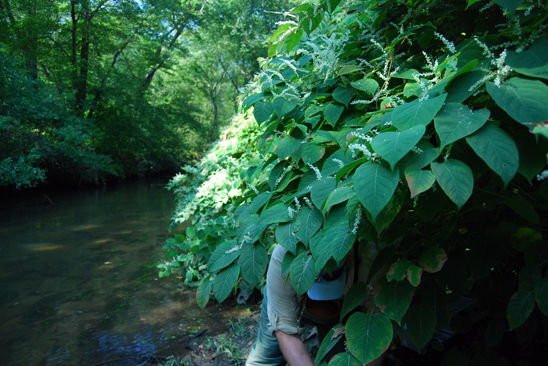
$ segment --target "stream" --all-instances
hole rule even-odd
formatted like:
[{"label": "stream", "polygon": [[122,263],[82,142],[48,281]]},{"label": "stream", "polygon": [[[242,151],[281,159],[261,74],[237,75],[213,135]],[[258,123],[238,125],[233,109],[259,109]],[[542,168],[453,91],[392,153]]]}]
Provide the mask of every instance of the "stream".
[{"label": "stream", "polygon": [[137,361],[128,363],[130,357],[184,355],[187,351],[182,338],[208,328],[210,334],[226,330],[227,319],[244,311],[229,305],[218,306],[210,305],[203,311],[195,304],[195,292],[185,287],[173,276],[159,280],[156,264],[163,259],[162,245],[169,236],[169,222],[174,206],[172,193],[164,188],[168,178],[162,181],[129,183],[119,186],[80,191],[47,193],[52,205],[38,205],[43,199],[39,197],[0,205],[0,364],[9,366],[30,365],[78,365],[117,364],[106,361],[127,359],[121,365],[143,365]]}]

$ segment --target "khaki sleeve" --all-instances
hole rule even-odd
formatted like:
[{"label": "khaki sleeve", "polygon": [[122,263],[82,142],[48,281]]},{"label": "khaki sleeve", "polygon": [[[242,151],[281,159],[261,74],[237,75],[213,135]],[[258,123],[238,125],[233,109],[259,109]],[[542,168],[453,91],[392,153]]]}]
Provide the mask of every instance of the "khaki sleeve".
[{"label": "khaki sleeve", "polygon": [[267,309],[269,321],[268,330],[271,335],[277,330],[281,331],[287,334],[298,334],[299,330],[299,324],[297,315],[299,308],[299,299],[289,280],[286,282],[287,276],[282,277],[282,261],[287,250],[280,245],[277,245],[272,254],[267,274],[266,288],[267,294]]}]

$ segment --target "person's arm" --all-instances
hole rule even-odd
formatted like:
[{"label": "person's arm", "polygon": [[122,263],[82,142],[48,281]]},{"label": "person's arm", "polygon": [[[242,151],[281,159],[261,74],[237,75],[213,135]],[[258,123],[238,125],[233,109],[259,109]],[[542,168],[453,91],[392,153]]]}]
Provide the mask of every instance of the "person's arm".
[{"label": "person's arm", "polygon": [[287,362],[291,366],[314,366],[314,363],[311,358],[300,337],[296,334],[291,335],[278,330],[273,332],[278,340],[280,348]]}]

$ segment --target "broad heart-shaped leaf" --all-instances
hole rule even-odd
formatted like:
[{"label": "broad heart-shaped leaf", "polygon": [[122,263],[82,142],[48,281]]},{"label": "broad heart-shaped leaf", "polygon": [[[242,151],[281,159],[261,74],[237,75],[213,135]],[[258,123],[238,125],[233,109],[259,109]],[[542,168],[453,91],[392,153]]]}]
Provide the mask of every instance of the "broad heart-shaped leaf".
[{"label": "broad heart-shaped leaf", "polygon": [[241,254],[238,260],[238,264],[241,269],[241,273],[244,280],[254,287],[258,285],[265,274],[268,263],[268,255],[265,247],[261,244],[256,244],[245,242],[241,250]]},{"label": "broad heart-shaped leaf", "polygon": [[356,91],[353,87],[337,87],[333,92],[333,96],[334,100],[343,104],[348,108],[348,104],[352,99]]},{"label": "broad heart-shaped leaf", "polygon": [[223,302],[229,295],[234,287],[239,277],[240,270],[240,266],[236,265],[232,265],[218,273],[213,282],[213,293],[215,297],[219,303]]},{"label": "broad heart-shaped leaf", "polygon": [[285,42],[286,48],[286,52],[288,52],[295,48],[295,47],[300,41],[303,35],[303,29],[304,28],[300,27],[296,31],[291,33],[287,38]]},{"label": "broad heart-shaped leaf", "polygon": [[259,125],[260,125],[269,119],[274,109],[271,102],[267,102],[259,101],[254,104],[254,108],[253,113],[256,120]]},{"label": "broad heart-shaped leaf", "polygon": [[225,242],[218,246],[211,256],[208,262],[208,268],[210,272],[216,272],[228,266],[240,256],[240,248],[235,240],[230,240]]},{"label": "broad heart-shaped leaf", "polygon": [[269,208],[260,215],[258,222],[259,225],[265,225],[267,226],[274,223],[278,223],[287,222],[291,220],[290,215],[289,217],[288,207],[281,203]]},{"label": "broad heart-shaped leaf", "polygon": [[287,223],[278,225],[275,230],[275,234],[277,242],[289,251],[294,254],[296,253],[296,247],[298,240],[295,234],[296,230],[298,230],[298,225],[294,222]]},{"label": "broad heart-shaped leaf", "polygon": [[298,214],[297,219],[299,224],[299,228],[296,233],[296,237],[303,243],[307,246],[310,240],[322,226],[323,222],[323,218],[320,211],[317,208],[311,209],[307,207],[302,207]]},{"label": "broad heart-shaped leaf", "polygon": [[371,214],[373,221],[375,221],[378,215],[390,200],[399,182],[399,171],[392,172],[385,164],[380,164],[368,162],[357,168],[353,176],[356,195],[367,211]]},{"label": "broad heart-shaped leaf", "polygon": [[400,282],[396,281],[390,282],[380,281],[381,287],[380,292],[374,299],[375,303],[384,314],[398,323],[400,323],[410,305],[415,289],[408,281],[402,281]]},{"label": "broad heart-shaped leaf", "polygon": [[529,133],[530,132],[524,128],[514,130],[512,137],[519,151],[519,155],[520,165],[517,171],[526,178],[531,183],[534,178],[540,173],[546,164],[546,155],[548,152],[548,139],[540,139],[533,134]]},{"label": "broad heart-shaped leaf", "polygon": [[245,110],[256,103],[258,101],[260,101],[268,97],[262,93],[254,93],[256,94],[252,94],[245,99],[242,103],[242,108]]},{"label": "broad heart-shaped leaf", "polygon": [[334,356],[330,361],[328,366],[362,366],[362,364],[359,360],[354,357],[349,353],[339,353]]},{"label": "broad heart-shaped leaf", "polygon": [[[320,346],[316,356],[315,363],[316,366],[320,365],[320,364],[323,359],[328,353],[337,343],[341,339],[340,335],[344,334],[344,326],[341,324],[337,324],[330,330],[324,338]],[[334,335],[337,330],[338,335]]]},{"label": "broad heart-shaped leaf", "polygon": [[425,125],[418,125],[400,132],[384,132],[379,134],[373,138],[371,145],[377,154],[390,163],[392,171],[393,170],[398,161],[408,153],[419,141],[425,133]]},{"label": "broad heart-shaped leaf", "polygon": [[530,314],[534,310],[535,302],[535,298],[534,294],[532,290],[524,290],[520,289],[512,296],[508,304],[507,310],[507,314],[509,325],[509,329],[512,330],[522,325],[526,321]]},{"label": "broad heart-shaped leaf", "polygon": [[336,180],[325,176],[322,180],[314,182],[312,185],[311,195],[311,199],[314,205],[318,208],[322,207],[323,203],[335,188],[336,186]]},{"label": "broad heart-shaped leaf", "polygon": [[436,247],[431,247],[423,253],[419,258],[418,262],[421,268],[426,272],[430,273],[434,273],[438,272],[442,269],[445,262],[447,261],[448,257],[446,253],[442,248]]},{"label": "broad heart-shaped leaf", "polygon": [[208,275],[202,282],[198,287],[198,288],[196,292],[196,299],[197,303],[201,309],[204,309],[208,302],[209,302],[211,290],[213,285],[213,281],[210,280],[211,276],[212,275]]},{"label": "broad heart-shaped leaf", "polygon": [[314,283],[316,275],[314,260],[312,256],[308,251],[297,256],[293,262],[291,266],[290,273],[291,283],[293,287],[299,296],[301,296],[307,291],[311,288]]},{"label": "broad heart-shaped leaf", "polygon": [[433,162],[431,165],[431,169],[438,183],[450,199],[456,204],[459,209],[468,201],[473,189],[473,175],[471,170],[467,165],[460,161],[455,159],[448,159],[442,163]]},{"label": "broad heart-shaped leaf", "polygon": [[285,136],[279,143],[276,150],[276,153],[280,159],[285,159],[290,156],[295,152],[301,147],[301,140],[296,139],[290,136]]},{"label": "broad heart-shaped leaf", "polygon": [[313,142],[308,142],[305,146],[302,153],[302,158],[304,163],[307,164],[314,164],[324,156],[326,150],[325,146],[317,144]]},{"label": "broad heart-shaped leaf", "polygon": [[273,192],[263,192],[253,199],[253,200],[249,206],[249,213],[252,214],[256,214],[262,206],[268,202],[272,196]]},{"label": "broad heart-shaped leaf", "polygon": [[356,89],[370,93],[372,95],[374,95],[379,87],[379,85],[377,81],[373,79],[365,78],[363,79],[352,82],[351,83],[352,87],[356,88]]},{"label": "broad heart-shaped leaf", "polygon": [[546,316],[548,316],[548,277],[544,278],[536,283],[534,290],[535,299],[542,313]]},{"label": "broad heart-shaped leaf", "polygon": [[436,326],[436,313],[429,307],[419,305],[415,305],[411,307],[406,316],[406,322],[409,335],[419,352],[423,349],[432,337]]},{"label": "broad heart-shaped leaf", "polygon": [[389,346],[392,340],[393,334],[393,329],[389,318],[384,313],[377,313],[371,315],[358,312],[352,315],[348,320],[345,326],[345,330],[348,349],[363,365],[374,360],[380,356]]},{"label": "broad heart-shaped leaf", "polygon": [[482,127],[488,119],[490,115],[490,111],[485,109],[474,111],[459,103],[447,103],[440,111],[434,120],[435,129],[441,141],[441,148],[443,148],[452,142],[456,141],[473,133]]},{"label": "broad heart-shaped leaf", "polygon": [[531,80],[514,77],[498,87],[492,82],[487,83],[487,91],[500,108],[501,108],[514,119],[530,128],[534,127],[529,123],[539,123],[548,119],[548,103],[545,102],[548,100],[548,87],[542,82],[538,80]]},{"label": "broad heart-shaped leaf", "polygon": [[411,198],[431,188],[435,180],[433,173],[429,170],[424,170],[420,169],[418,165],[413,165],[405,169],[405,175],[410,191]]},{"label": "broad heart-shaped leaf", "polygon": [[438,112],[442,107],[448,94],[443,94],[437,97],[423,101],[418,100],[398,106],[392,113],[392,118],[393,124],[398,130],[402,131],[417,125],[426,125],[430,123]]},{"label": "broad heart-shaped leaf", "polygon": [[344,110],[344,107],[340,105],[334,104],[328,104],[324,110],[324,116],[326,120],[331,126],[335,127],[340,117]]},{"label": "broad heart-shaped leaf", "polygon": [[515,71],[524,75],[539,78],[548,79],[548,36],[546,35],[535,41],[531,47],[526,51],[519,53],[515,51],[509,51],[505,62]]},{"label": "broad heart-shaped leaf", "polygon": [[328,251],[338,264],[350,250],[356,238],[356,234],[352,233],[347,222],[343,220],[338,223],[337,225],[329,227],[324,234],[322,239],[319,244],[319,246],[329,248]]},{"label": "broad heart-shaped leaf", "polygon": [[278,97],[273,100],[272,104],[274,111],[278,117],[281,117],[290,112],[298,105],[298,101],[296,100],[288,100],[282,97]]},{"label": "broad heart-shaped leaf", "polygon": [[409,166],[416,165],[422,169],[428,165],[433,161],[439,156],[439,149],[434,147],[430,142],[424,140],[420,140],[417,145],[417,149],[415,149],[410,152],[401,160],[400,164],[402,171],[405,171]]},{"label": "broad heart-shaped leaf", "polygon": [[485,126],[472,135],[467,137],[466,140],[478,156],[482,158],[490,168],[494,170],[503,180],[505,188],[518,171],[519,165],[519,156],[517,147],[512,138],[501,129],[488,122]]},{"label": "broad heart-shaped leaf", "polygon": [[340,317],[341,322],[347,314],[351,311],[355,309],[368,295],[368,291],[366,285],[361,281],[352,285],[352,286],[347,293],[344,298],[341,312]]},{"label": "broad heart-shaped leaf", "polygon": [[398,261],[393,263],[386,274],[386,277],[389,282],[393,280],[399,281],[403,281],[405,278],[407,274],[407,270],[410,265],[413,263],[407,260],[400,260]]}]

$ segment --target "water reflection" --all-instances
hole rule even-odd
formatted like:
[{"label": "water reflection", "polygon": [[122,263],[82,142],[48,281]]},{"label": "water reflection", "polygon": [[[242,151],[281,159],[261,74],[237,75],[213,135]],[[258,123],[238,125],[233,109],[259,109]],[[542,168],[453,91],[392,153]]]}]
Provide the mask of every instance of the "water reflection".
[{"label": "water reflection", "polygon": [[154,263],[159,261],[162,252],[160,248],[168,236],[168,221],[173,208],[172,195],[163,188],[164,184],[135,183],[119,187],[92,191],[48,195],[54,204],[50,206],[31,206],[31,202],[20,202],[16,205],[0,207],[0,345],[1,363],[8,365],[90,365],[118,358],[153,355],[159,353],[165,356],[185,352],[184,345],[178,341],[183,335],[205,328],[221,330],[225,323],[222,310],[210,307],[203,311],[194,304],[194,293],[185,289],[173,279],[158,280]]}]

